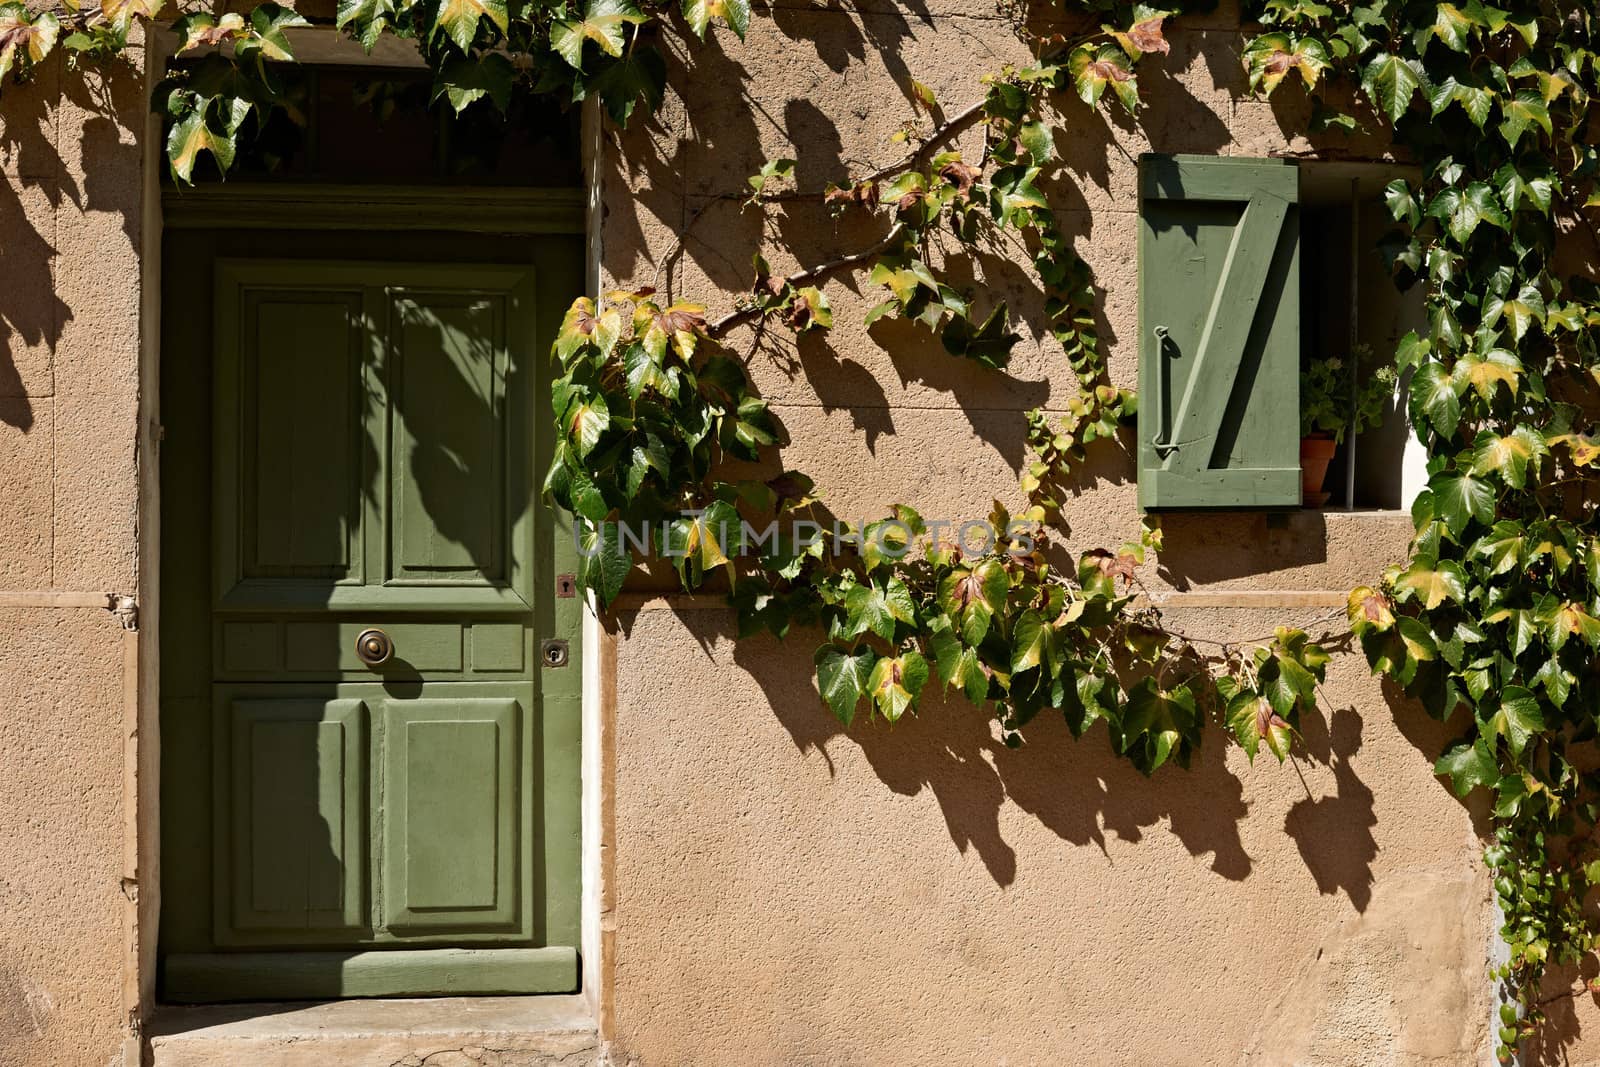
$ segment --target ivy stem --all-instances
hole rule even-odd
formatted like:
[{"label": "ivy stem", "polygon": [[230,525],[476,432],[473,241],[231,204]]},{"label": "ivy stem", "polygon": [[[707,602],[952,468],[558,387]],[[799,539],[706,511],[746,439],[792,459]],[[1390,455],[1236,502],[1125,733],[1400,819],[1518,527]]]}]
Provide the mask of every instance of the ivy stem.
[{"label": "ivy stem", "polygon": [[[875,183],[925,163],[937,149],[968,128],[983,116],[987,100],[985,96],[973,102],[940,124],[916,150],[899,162],[888,165],[852,181],[852,185]],[[836,271],[854,266],[872,258],[895,244],[907,232],[904,223],[896,222],[884,237],[865,250],[833,259],[790,275],[784,279],[785,287],[801,286],[825,278]],[[712,338],[720,338],[729,330],[762,314],[763,309],[753,304],[737,308],[710,324],[707,331]],[[709,202],[695,212],[657,267],[654,278],[659,279],[661,270],[681,253],[687,234],[709,206]],[[761,195],[754,199],[763,202],[812,200],[821,201],[826,191],[797,192]],[[735,194],[723,194],[718,200],[736,199]]]},{"label": "ivy stem", "polygon": [[[824,278],[835,272],[871,259],[895,244],[906,232],[905,223],[897,222],[880,240],[867,248],[793,273],[783,279],[784,288],[799,287]],[[748,304],[731,311],[708,325],[706,334],[715,339],[719,339],[734,327],[762,316],[766,309],[756,304]]]}]

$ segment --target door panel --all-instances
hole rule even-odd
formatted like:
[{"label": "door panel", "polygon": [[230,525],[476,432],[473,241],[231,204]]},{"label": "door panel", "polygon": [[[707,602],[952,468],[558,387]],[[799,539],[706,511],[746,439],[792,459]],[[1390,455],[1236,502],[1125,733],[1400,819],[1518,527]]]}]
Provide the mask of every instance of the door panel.
[{"label": "door panel", "polygon": [[481,699],[391,701],[386,704],[385,894],[386,925],[391,931],[443,929],[460,926],[479,928],[512,925],[518,916],[517,886],[526,884],[518,854],[519,766],[523,764],[519,740],[520,708],[515,700]]},{"label": "door panel", "polygon": [[503,577],[502,528],[506,508],[503,463],[506,427],[504,345],[506,301],[501,294],[391,293],[390,391],[394,399],[394,483],[389,487],[396,514],[391,530],[394,580],[488,583]]},{"label": "door panel", "polygon": [[217,798],[232,818],[217,825],[225,832],[216,854],[229,857],[227,877],[218,879],[217,938],[223,944],[268,939],[282,943],[314,944],[362,936],[367,925],[366,866],[367,729],[365,703],[352,699],[244,699],[227,701],[220,709],[225,719],[217,735],[228,738],[226,764],[216,779],[227,796]]},{"label": "door panel", "polygon": [[359,402],[361,296],[360,292],[252,292],[245,299],[238,407],[242,425],[240,515],[246,577],[312,577],[360,580],[360,494],[362,414]]},{"label": "door panel", "polygon": [[[529,386],[535,353],[537,286],[533,267],[464,267],[234,260],[217,269],[216,457],[213,496],[217,606],[225,610],[348,608],[403,611],[468,606],[526,612],[533,600],[532,545],[536,505]],[[443,597],[419,599],[417,587],[444,587]],[[288,315],[303,319],[291,327],[276,320]]]}]

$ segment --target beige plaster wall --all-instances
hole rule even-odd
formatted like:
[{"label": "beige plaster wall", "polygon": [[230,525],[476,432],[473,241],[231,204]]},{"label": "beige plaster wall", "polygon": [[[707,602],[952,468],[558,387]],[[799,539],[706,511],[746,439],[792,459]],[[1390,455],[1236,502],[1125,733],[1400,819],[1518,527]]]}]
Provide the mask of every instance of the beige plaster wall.
[{"label": "beige plaster wall", "polygon": [[[720,605],[677,598],[624,608],[614,626],[616,691],[605,725],[614,748],[605,1032],[619,1058],[646,1064],[1472,1064],[1487,1058],[1489,914],[1472,817],[1430,774],[1447,731],[1383,691],[1358,655],[1338,657],[1296,767],[1248,760],[1213,730],[1193,771],[1166,768],[1149,781],[1111,755],[1103,730],[1074,745],[1063,724],[1043,721],[1014,752],[964,703],[931,700],[915,721],[842,730],[820,705],[810,675],[815,633],[733,642],[734,620]],[[662,284],[689,300],[749,286],[751,254],[760,244],[779,271],[862,248],[880,231],[803,205],[784,205],[763,221],[736,199],[765,158],[793,157],[804,189],[891,162],[904,151],[888,138],[909,117],[908,78],[926,82],[951,113],[978,96],[980,74],[1028,57],[1003,21],[981,4],[869,2],[821,7],[781,0],[742,45],[724,35],[702,55],[654,124],[608,144],[602,263],[608,285]],[[732,337],[793,437],[780,462],[809,472],[836,515],[874,518],[901,500],[934,517],[982,518],[996,495],[1015,510],[1027,407],[1062,410],[1077,386],[1007,248],[951,267],[1012,301],[1028,333],[1004,376],[946,356],[936,341],[901,323],[859,324],[879,296],[862,279],[829,282],[836,327],[827,337]],[[1136,379],[1136,164],[1141,151],[1258,155],[1313,147],[1283,131],[1304,124],[1303,100],[1269,105],[1246,98],[1235,15],[1226,7],[1171,25],[1172,52],[1139,68],[1149,107],[1139,125],[1067,102],[1056,139],[1072,174],[1050,194],[1102,288],[1101,332],[1117,382]],[[1312,625],[1405,549],[1405,516],[1301,513],[1279,523],[1254,515],[1169,517],[1163,561],[1146,576],[1187,630],[1216,638],[1261,636],[1283,621]],[[1069,513],[1072,548],[1121,543],[1139,529],[1131,461],[1115,448],[1101,448]],[[690,219],[683,255],[663,261]]]},{"label": "beige plaster wall", "polygon": [[[1006,750],[966,706],[932,700],[916,722],[841,733],[814,698],[808,637],[734,643],[724,610],[680,604],[621,612],[606,656],[605,783],[603,1020],[615,1059],[646,1064],[963,1063],[1475,1063],[1489,1012],[1483,962],[1490,926],[1470,818],[1428,771],[1445,734],[1417,710],[1393,704],[1355,658],[1338,659],[1327,687],[1328,720],[1309,726],[1299,769],[1246,762],[1213,734],[1193,771],[1141,779],[1096,736],[1074,745],[1059,725],[1044,722],[1021,751]],[[0,1059],[9,1064],[108,1064],[128,1056],[137,873],[124,858],[134,811],[125,758],[134,740],[126,715],[134,642],[92,596],[137,589],[141,82],[132,68],[83,84],[50,64],[36,87],[6,90],[0,146],[0,503]],[[813,6],[781,0],[742,44],[720,34],[655,122],[607,147],[602,271],[608,284],[648,283],[684,222],[705,210],[665,277],[680,294],[743,288],[762,223],[728,199],[766,157],[795,155],[806,187],[897,156],[887,137],[910,114],[905,79],[926,81],[952,111],[976,95],[978,73],[1027,56],[991,9],[944,1]],[[998,257],[976,268],[1030,323],[1008,377],[976,370],[898,324],[858,325],[876,296],[829,284],[839,326],[828,339],[773,340],[751,365],[794,437],[782,461],[809,470],[839,514],[854,517],[905,499],[929,514],[983,515],[996,491],[1013,506],[1026,407],[1062,409],[1074,385],[1019,277]],[[1057,139],[1077,178],[1052,193],[1105,291],[1102,330],[1118,380],[1134,378],[1133,163],[1141,150],[1260,154],[1288,143],[1274,106],[1245,101],[1227,9],[1178,22],[1172,55],[1141,75],[1152,105],[1146,126],[1112,125],[1071,104]],[[1402,550],[1403,518],[1306,514],[1280,526],[1250,517],[1174,520],[1155,586],[1225,598],[1344,589]],[[1138,527],[1129,465],[1107,452],[1071,513],[1074,547],[1121,541]],[[875,235],[806,208],[776,213],[770,224],[806,261],[855,248]],[[1323,609],[1175,608],[1197,632],[1250,636]]]},{"label": "beige plaster wall", "polygon": [[0,111],[0,466],[0,1061],[19,1067],[137,1062],[137,1042],[129,1042],[136,884],[123,850],[131,839],[129,681],[136,666],[136,639],[106,607],[106,593],[133,594],[137,587],[137,471],[141,153],[134,134],[144,126],[143,79],[136,66],[67,77],[53,60],[30,86],[6,88]]}]

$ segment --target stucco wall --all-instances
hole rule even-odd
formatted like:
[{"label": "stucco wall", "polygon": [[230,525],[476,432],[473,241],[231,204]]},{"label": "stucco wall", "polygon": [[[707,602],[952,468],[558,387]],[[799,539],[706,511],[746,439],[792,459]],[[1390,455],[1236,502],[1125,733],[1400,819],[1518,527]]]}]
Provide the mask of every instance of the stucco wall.
[{"label": "stucco wall", "polygon": [[[842,730],[819,703],[810,676],[815,633],[733,642],[733,618],[717,605],[674,597],[625,607],[614,630],[617,688],[608,723],[615,749],[606,1031],[619,1055],[650,1065],[851,1063],[1470,1064],[1487,1058],[1489,903],[1470,814],[1430,774],[1445,729],[1384,692],[1357,655],[1337,658],[1297,767],[1249,761],[1213,729],[1192,772],[1169,767],[1147,781],[1111,753],[1102,728],[1075,745],[1060,722],[1042,722],[1014,752],[963,702],[931,700],[914,721]],[[888,137],[913,114],[907,79],[924,81],[952,114],[981,93],[980,74],[1028,57],[1002,20],[972,5],[867,3],[819,7],[781,1],[743,45],[726,38],[702,55],[654,125],[609,143],[603,264],[610,285],[666,284],[678,298],[746,288],[763,223],[737,199],[764,159],[794,157],[802,189],[891,162],[902,152]],[[1004,375],[950,357],[924,333],[898,322],[860,323],[879,296],[862,280],[829,282],[836,327],[825,337],[766,336],[749,365],[793,437],[780,462],[816,476],[823,501],[845,519],[880,517],[897,500],[944,519],[982,518],[996,495],[1015,510],[1027,407],[1062,410],[1076,388],[1069,366],[1040,326],[1040,309],[1003,249],[967,269],[1023,316],[1027,336]],[[1248,100],[1232,10],[1170,23],[1171,54],[1138,69],[1148,106],[1139,125],[1067,102],[1055,140],[1074,178],[1050,192],[1103,292],[1099,329],[1118,383],[1137,378],[1136,167],[1141,151],[1257,155],[1303,149],[1304,106]],[[1211,638],[1260,636],[1284,621],[1314,626],[1337,597],[1402,555],[1410,525],[1404,516],[1303,513],[1273,524],[1261,516],[1172,516],[1152,588],[1179,592],[1171,618]],[[1139,529],[1130,459],[1104,447],[1067,512],[1073,548],[1119,544]],[[766,223],[796,254],[763,246],[779,272],[859,249],[881,231],[790,203]],[[683,254],[661,264],[690,220]]]},{"label": "stucco wall", "polygon": [[122,1063],[128,1035],[135,885],[125,855],[131,810],[124,760],[130,745],[127,690],[136,662],[136,640],[106,607],[106,593],[136,593],[137,437],[140,322],[141,149],[135,140],[145,121],[143,76],[136,66],[67,77],[58,58],[44,65],[32,86],[5,87],[0,142],[0,450],[0,1060],[16,1065]]},{"label": "stucco wall", "polygon": [[[676,601],[629,606],[613,620],[606,681],[602,1021],[616,1058],[645,1064],[966,1063],[1466,1064],[1486,1056],[1488,907],[1470,816],[1429,773],[1445,731],[1383,691],[1354,656],[1337,659],[1297,770],[1265,759],[1252,768],[1213,731],[1191,773],[1166,768],[1149,781],[1109,754],[1102,732],[1074,745],[1060,724],[1042,721],[1022,750],[1006,750],[965,704],[930,700],[916,721],[842,732],[820,706],[810,681],[811,636],[735,642],[723,608]],[[137,590],[137,484],[141,85],[137,70],[67,80],[52,62],[34,88],[6,88],[0,151],[0,587],[0,1060],[17,1065],[126,1063],[134,978],[128,706],[134,642],[94,595]],[[746,45],[719,34],[654,121],[606,144],[602,247],[604,284],[648,284],[687,220],[699,220],[662,278],[687,297],[745,287],[762,223],[731,198],[766,158],[793,155],[806,188],[896,158],[888,136],[911,112],[904,85],[916,76],[952,111],[977,95],[979,73],[1028,57],[998,14],[950,1],[815,6],[786,0],[754,19]],[[826,338],[769,337],[751,367],[794,437],[782,462],[809,470],[836,513],[856,519],[903,499],[931,516],[981,517],[995,494],[1014,506],[1027,407],[1065,408],[1073,375],[1038,327],[1040,309],[1000,255],[975,268],[1030,324],[1008,375],[983,372],[901,324],[859,325],[875,296],[840,280],[828,285],[838,327]],[[1304,109],[1247,101],[1227,5],[1173,26],[1173,54],[1140,70],[1150,108],[1144,125],[1102,120],[1069,103],[1057,140],[1077,179],[1051,192],[1104,292],[1101,328],[1118,381],[1135,378],[1134,174],[1141,150],[1260,154],[1287,147]],[[1299,594],[1348,588],[1403,550],[1405,518],[1305,514],[1279,526],[1250,517],[1174,519],[1153,588],[1189,591],[1173,615],[1195,633],[1243,638],[1323,615]],[[1120,542],[1138,528],[1130,465],[1113,449],[1069,510],[1075,548]],[[856,249],[876,235],[794,206],[769,223],[805,262]]]}]

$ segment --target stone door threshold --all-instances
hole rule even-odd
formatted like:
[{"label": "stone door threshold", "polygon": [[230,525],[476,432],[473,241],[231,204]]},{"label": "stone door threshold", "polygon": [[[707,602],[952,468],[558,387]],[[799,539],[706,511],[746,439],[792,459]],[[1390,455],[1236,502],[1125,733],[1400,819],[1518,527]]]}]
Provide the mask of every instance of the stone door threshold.
[{"label": "stone door threshold", "polygon": [[584,1067],[601,1062],[599,1041],[590,1009],[581,995],[552,996],[348,1000],[320,1003],[266,1003],[162,1008],[150,1026],[146,1062],[149,1067],[477,1067]]}]

